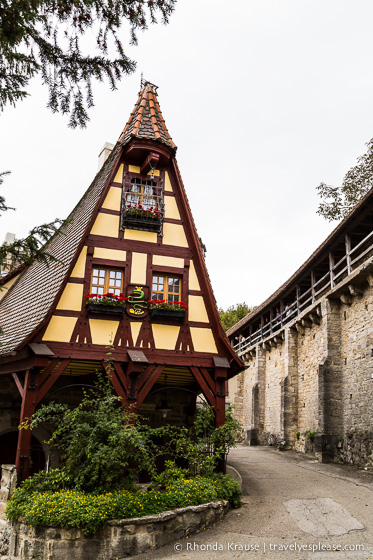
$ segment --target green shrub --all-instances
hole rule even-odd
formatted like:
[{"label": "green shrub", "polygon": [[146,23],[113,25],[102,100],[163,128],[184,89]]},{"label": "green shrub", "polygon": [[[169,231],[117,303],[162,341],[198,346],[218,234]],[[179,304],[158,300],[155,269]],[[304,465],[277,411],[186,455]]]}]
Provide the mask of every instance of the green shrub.
[{"label": "green shrub", "polygon": [[316,432],[310,431],[308,431],[307,436],[309,440],[313,443],[315,438]]},{"label": "green shrub", "polygon": [[[235,508],[240,505],[239,497],[240,493],[237,482],[230,476],[219,474],[210,478],[178,479],[167,485],[165,492],[149,491],[137,491],[133,492],[121,489],[111,492],[100,494],[87,493],[70,489],[60,491],[32,489],[32,478],[16,490],[8,504],[6,511],[8,519],[15,521],[20,517],[24,518],[27,523],[33,526],[54,526],[66,528],[72,527],[81,528],[86,535],[91,535],[98,531],[108,520],[140,517],[165,511],[174,508],[200,504],[221,499],[228,500]],[[35,487],[42,484],[46,488],[57,475],[53,473],[48,480],[41,481],[42,477],[35,482]]]}]

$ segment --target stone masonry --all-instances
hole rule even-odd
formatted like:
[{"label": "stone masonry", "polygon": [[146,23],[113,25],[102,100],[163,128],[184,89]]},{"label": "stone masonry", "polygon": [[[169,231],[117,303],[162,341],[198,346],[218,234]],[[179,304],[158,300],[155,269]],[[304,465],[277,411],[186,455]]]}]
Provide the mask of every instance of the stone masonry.
[{"label": "stone masonry", "polygon": [[249,444],[269,444],[315,454],[320,460],[341,462],[373,469],[373,264],[370,260],[290,322],[244,354],[246,369],[229,388],[229,401],[236,406],[236,413],[243,426]]}]

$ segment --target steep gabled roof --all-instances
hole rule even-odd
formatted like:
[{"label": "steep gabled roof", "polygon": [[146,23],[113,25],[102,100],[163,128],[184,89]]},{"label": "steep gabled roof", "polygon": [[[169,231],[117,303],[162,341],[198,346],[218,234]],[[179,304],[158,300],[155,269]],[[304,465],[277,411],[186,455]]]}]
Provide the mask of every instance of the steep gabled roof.
[{"label": "steep gabled roof", "polygon": [[0,338],[0,351],[2,356],[19,348],[22,344],[42,322],[47,315],[71,266],[72,262],[91,220],[95,210],[109,178],[113,171],[114,165],[121,150],[121,146],[118,142],[111,154],[87,191],[69,216],[70,221],[63,229],[63,233],[51,240],[47,246],[47,251],[61,261],[47,266],[43,263],[35,262],[21,273],[19,278],[0,302],[0,324],[3,330],[3,334]]},{"label": "steep gabled roof", "polygon": [[156,93],[156,86],[146,81],[127,124],[112,152],[88,189],[69,216],[70,221],[63,229],[63,233],[53,239],[47,244],[46,249],[61,262],[51,263],[49,267],[42,263],[35,262],[20,273],[19,277],[0,302],[0,324],[4,332],[0,337],[0,354],[5,355],[22,347],[48,316],[63,284],[72,269],[86,234],[90,230],[106,186],[113,176],[124,147],[134,138],[157,141],[176,151],[176,147],[169,134],[162,115]]},{"label": "steep gabled roof", "polygon": [[177,149],[168,131],[162,114],[160,108],[156,93],[156,86],[147,81],[139,95],[138,99],[127,123],[119,140],[122,141],[128,135],[142,139],[158,141],[165,144],[171,148]]}]

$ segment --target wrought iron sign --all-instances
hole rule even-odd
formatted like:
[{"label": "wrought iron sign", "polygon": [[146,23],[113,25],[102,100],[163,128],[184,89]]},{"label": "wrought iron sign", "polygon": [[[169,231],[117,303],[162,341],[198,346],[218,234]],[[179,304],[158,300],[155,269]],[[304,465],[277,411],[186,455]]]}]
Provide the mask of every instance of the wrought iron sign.
[{"label": "wrought iron sign", "polygon": [[149,309],[148,299],[149,299],[149,286],[127,285],[127,303],[126,310],[129,315],[134,318],[142,318],[148,313]]}]

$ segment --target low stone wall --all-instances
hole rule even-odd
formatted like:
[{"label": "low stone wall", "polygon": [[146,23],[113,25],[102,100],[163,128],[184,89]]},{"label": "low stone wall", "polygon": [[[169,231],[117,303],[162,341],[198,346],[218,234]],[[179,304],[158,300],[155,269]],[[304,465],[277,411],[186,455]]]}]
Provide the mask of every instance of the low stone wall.
[{"label": "low stone wall", "polygon": [[191,506],[140,518],[108,521],[101,531],[91,537],[84,536],[81,530],[77,529],[41,528],[34,528],[22,523],[8,524],[11,529],[8,555],[7,560],[65,560],[69,558],[81,558],[85,560],[114,560],[156,549],[168,543],[176,541],[205,528],[222,519],[229,508],[229,503],[225,501],[219,501],[197,506]]},{"label": "low stone wall", "polygon": [[86,537],[80,529],[63,529],[51,527],[35,528],[23,523],[11,523],[6,521],[4,513],[6,504],[16,487],[16,471],[14,465],[2,465],[2,474],[0,492],[0,560],[65,560],[69,558],[77,558],[87,560],[111,560],[124,558],[129,555],[140,554],[178,540],[204,529],[222,519],[230,507],[228,501],[218,501],[200,505],[181,508],[155,515],[132,519],[114,520],[107,522],[104,528],[92,537]]}]

